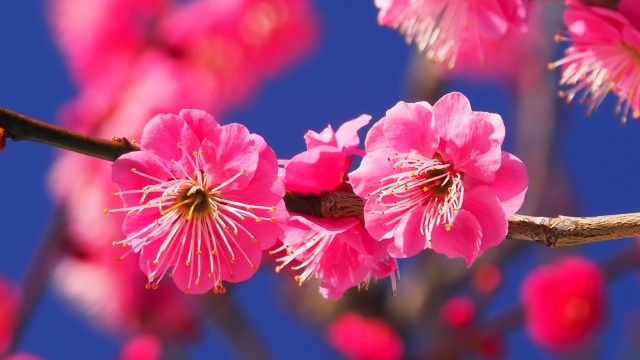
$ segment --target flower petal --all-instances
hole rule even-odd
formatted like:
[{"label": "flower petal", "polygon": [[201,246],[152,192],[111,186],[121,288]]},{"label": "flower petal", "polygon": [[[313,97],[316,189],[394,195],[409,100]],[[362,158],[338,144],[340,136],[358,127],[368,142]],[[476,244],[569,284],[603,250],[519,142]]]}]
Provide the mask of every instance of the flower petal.
[{"label": "flower petal", "polygon": [[470,267],[475,259],[481,254],[480,247],[483,235],[481,227],[475,216],[468,211],[461,209],[458,213],[450,230],[446,230],[446,226],[442,225],[435,227],[432,234],[433,238],[432,243],[432,247],[434,251],[445,255],[450,258],[460,257],[464,258],[468,267]]}]

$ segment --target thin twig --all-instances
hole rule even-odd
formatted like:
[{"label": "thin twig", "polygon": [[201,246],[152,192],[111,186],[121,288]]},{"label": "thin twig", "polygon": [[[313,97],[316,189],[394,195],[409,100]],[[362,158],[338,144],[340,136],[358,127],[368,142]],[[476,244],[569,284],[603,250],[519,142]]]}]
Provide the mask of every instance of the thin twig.
[{"label": "thin twig", "polygon": [[[591,217],[572,217],[560,216],[555,218],[512,215],[509,219],[509,228],[507,239],[516,240],[528,240],[542,243],[550,247],[557,248],[580,245],[601,241],[640,236],[640,213],[625,214]],[[0,128],[5,129],[5,136],[15,140],[30,140],[62,148],[106,160],[113,161],[123,154],[140,149],[123,138],[108,140],[83,135],[63,128],[39,121],[0,107]],[[363,218],[363,200],[351,192],[334,192],[326,191],[319,195],[287,193],[285,201],[288,210],[315,216],[334,219],[345,217]]]},{"label": "thin twig", "polygon": [[140,150],[137,146],[131,143],[125,138],[116,138],[109,140],[88,136],[23,115],[2,107],[0,107],[0,128],[4,129],[4,138],[9,138],[15,141],[26,140],[41,143],[68,150],[109,161],[114,161],[120,156],[131,151]]}]

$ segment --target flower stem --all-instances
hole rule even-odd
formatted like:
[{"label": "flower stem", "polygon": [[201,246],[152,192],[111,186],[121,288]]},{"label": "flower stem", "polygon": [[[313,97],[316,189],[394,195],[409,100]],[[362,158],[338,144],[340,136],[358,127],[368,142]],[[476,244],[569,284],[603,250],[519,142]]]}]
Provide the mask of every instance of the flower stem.
[{"label": "flower stem", "polygon": [[22,282],[22,290],[23,292],[22,303],[18,312],[16,322],[8,352],[11,353],[17,349],[25,329],[46,288],[53,270],[60,258],[66,245],[65,221],[61,210],[58,209],[53,211],[56,215],[51,219],[36,251],[28,266]]}]

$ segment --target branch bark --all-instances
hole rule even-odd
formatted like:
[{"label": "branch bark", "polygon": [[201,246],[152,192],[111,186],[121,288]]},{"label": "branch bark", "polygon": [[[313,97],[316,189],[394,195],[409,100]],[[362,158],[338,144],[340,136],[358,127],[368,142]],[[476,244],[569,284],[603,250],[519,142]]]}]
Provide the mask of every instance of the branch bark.
[{"label": "branch bark", "polygon": [[[581,245],[601,241],[640,236],[640,213],[625,214],[591,217],[574,217],[560,216],[555,218],[512,215],[509,219],[509,227],[507,239],[535,241],[554,248],[560,248]],[[110,161],[114,161],[120,156],[128,152],[140,150],[138,146],[129,142],[126,138],[116,138],[108,140],[88,136],[31,118],[4,108],[0,107],[0,128],[5,130],[4,137],[17,141],[22,140],[34,141]],[[326,191],[319,194],[302,194],[287,192],[284,198],[287,210],[323,218],[336,219],[347,217],[363,218],[363,200],[352,192],[336,191]]]},{"label": "branch bark", "polygon": [[109,161],[114,161],[120,156],[131,151],[140,150],[137,146],[131,143],[125,138],[116,138],[109,140],[88,136],[57,126],[31,118],[2,107],[0,107],[0,128],[4,129],[4,134],[3,138],[9,138],[15,141],[26,140],[41,143]]}]

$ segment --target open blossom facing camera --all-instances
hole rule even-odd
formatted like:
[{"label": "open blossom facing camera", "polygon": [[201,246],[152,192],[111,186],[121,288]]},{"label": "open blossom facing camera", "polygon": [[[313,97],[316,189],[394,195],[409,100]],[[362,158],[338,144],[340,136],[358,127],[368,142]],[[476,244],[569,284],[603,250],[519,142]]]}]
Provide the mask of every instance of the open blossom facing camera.
[{"label": "open blossom facing camera", "polygon": [[[373,239],[366,230],[362,220],[355,217],[347,217],[339,219],[329,219],[319,218],[290,211],[286,228],[282,239],[283,245],[279,250],[286,250],[287,254],[277,260],[282,263],[277,270],[291,263],[294,270],[302,270],[301,274],[296,276],[296,280],[301,284],[314,277],[321,279],[320,292],[326,298],[335,300],[341,297],[348,288],[368,283],[372,277],[382,278],[391,275],[392,285],[395,291],[395,279],[392,274],[397,268],[395,260],[389,257],[386,251],[387,244]],[[346,182],[345,175],[353,159],[353,154],[362,154],[362,150],[357,148],[360,142],[357,131],[369,122],[371,116],[363,115],[358,118],[345,123],[335,133],[330,126],[320,133],[309,131],[305,136],[307,150],[289,160],[284,170],[284,182],[286,190],[302,194],[314,194],[319,195],[324,191],[351,191],[350,185]]]},{"label": "open blossom facing camera", "polygon": [[427,248],[451,257],[464,257],[468,266],[488,248],[499,244],[507,234],[507,218],[518,210],[523,201],[528,182],[528,175],[524,165],[516,156],[500,150],[505,133],[502,120],[498,114],[472,111],[468,99],[460,93],[449,93],[432,106],[426,102],[414,103],[399,103],[387,112],[386,116],[373,126],[367,136],[365,144],[367,153],[358,169],[349,175],[355,193],[365,199],[365,221],[367,230],[378,240],[394,239],[388,250],[395,257],[410,257]]},{"label": "open blossom facing camera", "polygon": [[521,0],[375,0],[376,6],[380,9],[378,20],[380,24],[396,28],[404,35],[408,43],[413,43],[427,58],[436,62],[442,62],[453,68],[455,63],[458,50],[464,42],[469,41],[478,43],[481,38],[496,40],[502,37],[509,31],[526,31],[525,18],[525,7]]},{"label": "open blossom facing camera", "polygon": [[242,281],[252,276],[260,263],[263,250],[273,245],[280,232],[279,221],[284,218],[283,187],[277,176],[277,160],[274,153],[260,136],[251,133],[242,125],[232,124],[221,126],[207,113],[197,110],[182,110],[179,115],[159,115],[153,118],[144,129],[141,141],[142,151],[125,154],[113,163],[113,179],[120,187],[124,208],[108,210],[128,212],[123,227],[126,238],[113,243],[132,247],[132,251],[140,254],[140,268],[149,277],[149,287],[155,287],[166,274],[172,277],[178,287],[188,293],[203,293],[211,289],[217,292],[224,292],[222,281]]},{"label": "open blossom facing camera", "polygon": [[567,0],[567,8],[564,18],[568,31],[567,36],[558,36],[557,39],[573,43],[565,51],[565,57],[549,65],[551,69],[561,66],[562,72],[560,84],[572,87],[559,93],[569,102],[580,93],[579,100],[588,104],[587,114],[591,114],[595,108],[599,106],[609,92],[613,91],[619,97],[615,112],[621,114],[624,122],[630,112],[634,118],[640,117],[640,8],[636,0],[620,0],[617,10],[594,6],[588,6],[574,0]]}]

